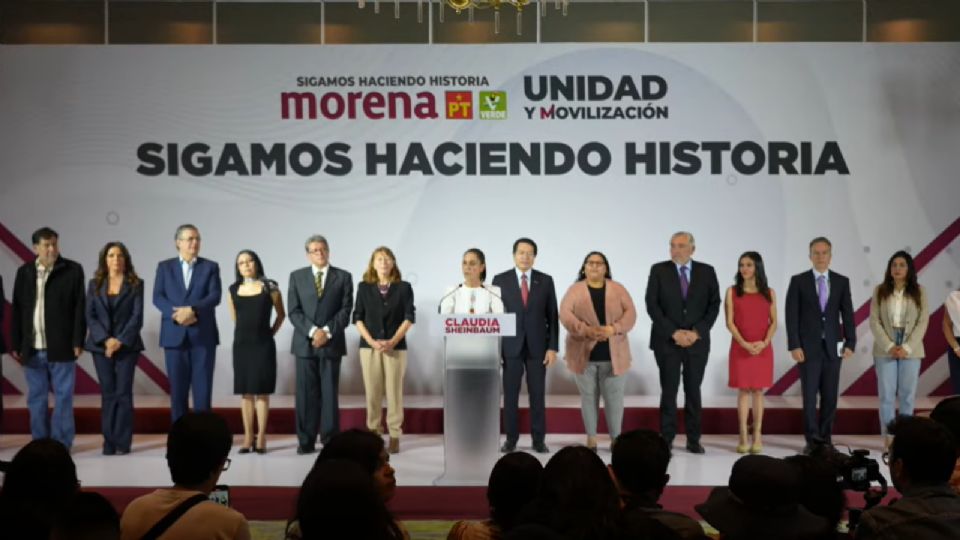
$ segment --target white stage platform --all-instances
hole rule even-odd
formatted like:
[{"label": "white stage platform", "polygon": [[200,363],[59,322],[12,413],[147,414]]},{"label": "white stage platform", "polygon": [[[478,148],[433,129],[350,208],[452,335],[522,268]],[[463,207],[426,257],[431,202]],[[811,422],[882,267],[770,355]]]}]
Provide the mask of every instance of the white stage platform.
[{"label": "white stage platform", "polygon": [[[152,487],[170,485],[170,480],[164,457],[165,435],[135,435],[133,453],[123,456],[101,456],[101,438],[96,435],[79,435],[75,442],[73,453],[82,485],[86,487]],[[242,440],[235,438],[230,469],[223,474],[221,482],[235,486],[266,487],[298,487],[314,462],[316,455],[297,456],[294,435],[273,435],[268,440],[269,452],[264,455],[236,453]],[[707,486],[726,485],[733,463],[742,456],[734,452],[738,437],[727,435],[705,435],[702,440],[707,452],[703,455],[690,454],[684,449],[685,439],[679,435],[675,441],[674,457],[669,468],[671,486]],[[443,469],[443,449],[441,435],[409,435],[402,438],[402,452],[391,457],[399,486],[430,486]],[[797,435],[770,435],[764,437],[764,454],[780,457],[796,454],[803,447],[803,438]],[[882,448],[879,436],[835,436],[834,442],[840,450],[845,446],[870,449],[872,457],[879,460]],[[31,440],[27,435],[0,435],[0,459],[10,460],[19,448]],[[583,444],[585,437],[578,435],[548,435],[546,442],[553,453],[566,445]],[[600,457],[610,463],[609,438],[600,435]],[[530,437],[525,435],[520,437],[519,450],[530,451]],[[545,464],[551,454],[534,454]],[[886,475],[886,467],[881,466],[881,471]]]}]

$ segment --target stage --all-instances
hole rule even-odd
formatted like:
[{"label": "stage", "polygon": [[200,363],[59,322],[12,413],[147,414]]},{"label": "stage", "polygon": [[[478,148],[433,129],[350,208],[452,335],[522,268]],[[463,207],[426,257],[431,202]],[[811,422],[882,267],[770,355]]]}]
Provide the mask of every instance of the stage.
[{"label": "stage", "polygon": [[[443,471],[442,434],[436,432],[404,434],[400,453],[391,456],[399,491],[391,507],[403,519],[432,519],[479,518],[487,515],[484,486],[434,487],[433,482]],[[235,437],[231,465],[220,481],[231,486],[232,505],[254,520],[285,520],[292,511],[298,488],[317,455],[297,456],[295,436],[289,431],[268,436],[268,454],[237,454],[242,437]],[[693,506],[705,499],[711,487],[726,484],[733,464],[741,455],[734,452],[737,442],[734,397],[706,399],[704,417],[706,455],[694,455],[686,452],[682,435],[675,440],[674,456],[669,469],[671,480],[662,502],[666,508],[696,516]],[[72,451],[82,486],[105,493],[120,509],[133,498],[155,487],[171,484],[164,458],[165,435],[137,430],[132,454],[124,456],[101,456],[101,437],[90,429],[80,429]],[[839,448],[867,448],[878,461],[882,450],[876,418],[876,398],[841,398],[834,444]],[[799,397],[768,398],[765,417],[764,454],[780,457],[796,454],[803,446],[803,437],[797,433],[779,433],[796,422],[799,427]],[[578,396],[552,396],[548,398],[548,416],[551,429],[546,441],[552,452],[585,441],[579,417]],[[624,428],[657,427],[656,397],[636,396],[627,398]],[[442,418],[441,399],[411,397],[406,402],[407,419],[421,417],[420,428],[431,427],[433,415]],[[78,395],[76,402],[77,425],[87,428],[97,425],[99,397]],[[362,396],[344,396],[341,401],[343,428],[362,427]],[[143,423],[147,417],[169,414],[162,397],[137,397],[137,421]],[[292,418],[292,396],[278,396],[273,399],[271,426],[280,427]],[[0,459],[8,460],[30,439],[27,433],[12,433],[0,436]],[[22,398],[5,398],[7,425],[17,425],[26,412]],[[227,416],[231,424],[239,430],[239,411],[230,399],[216,399],[214,408]],[[609,438],[601,434],[599,457],[610,463]],[[931,409],[936,398],[919,398],[917,405],[918,413]],[[529,434],[522,434],[517,449],[531,452]],[[533,454],[545,463],[552,454]],[[159,418],[149,419],[149,423],[159,422]],[[887,467],[879,467],[886,476]]]}]

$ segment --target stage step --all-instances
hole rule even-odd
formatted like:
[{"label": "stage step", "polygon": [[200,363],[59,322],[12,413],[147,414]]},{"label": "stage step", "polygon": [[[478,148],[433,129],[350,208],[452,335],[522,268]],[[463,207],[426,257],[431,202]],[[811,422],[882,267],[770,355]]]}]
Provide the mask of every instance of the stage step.
[{"label": "stage step", "polygon": [[[868,435],[879,434],[877,398],[841,398],[834,429],[834,434]],[[442,401],[437,397],[414,397],[407,400],[403,431],[409,434],[437,434],[443,431]],[[764,432],[772,434],[798,434],[802,432],[802,412],[800,398],[793,396],[767,398],[764,418]],[[578,396],[551,396],[548,400],[547,433],[573,434],[584,433]],[[164,398],[157,396],[145,396],[136,400],[134,431],[143,434],[167,432],[170,422],[169,409]],[[702,415],[703,433],[708,434],[736,434],[738,429],[735,399],[715,398],[705,404]],[[639,428],[659,429],[658,397],[653,396],[633,396],[627,399],[623,423],[623,430]],[[78,396],[75,404],[76,432],[83,434],[100,433],[99,398],[92,396]],[[295,424],[292,396],[275,396],[272,403],[268,428],[269,433],[293,433]],[[29,433],[29,416],[23,397],[6,397],[6,409],[2,424],[2,433]],[[362,396],[344,396],[341,400],[341,429],[365,427],[365,412]],[[239,399],[217,398],[213,410],[225,416],[233,430],[242,431]],[[936,403],[937,398],[920,398],[917,404],[917,412],[929,411]],[[519,413],[522,432],[529,433],[529,409],[522,406]],[[680,431],[683,431],[682,400],[679,415]],[[604,417],[600,414],[601,432],[606,432]],[[521,396],[521,405],[527,397]]]}]

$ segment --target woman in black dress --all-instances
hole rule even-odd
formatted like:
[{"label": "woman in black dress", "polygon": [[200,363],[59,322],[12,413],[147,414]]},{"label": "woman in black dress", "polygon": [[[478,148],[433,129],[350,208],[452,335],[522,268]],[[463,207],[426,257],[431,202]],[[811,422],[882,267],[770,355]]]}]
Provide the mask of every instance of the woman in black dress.
[{"label": "woman in black dress", "polygon": [[[276,283],[264,277],[263,267],[257,254],[250,250],[243,250],[237,255],[235,267],[236,279],[229,289],[228,303],[235,322],[233,349],[234,393],[242,395],[241,407],[244,430],[244,440],[239,452],[243,454],[253,452],[266,453],[266,424],[268,415],[269,395],[275,391],[276,379],[276,349],[274,336],[286,318],[281,294]],[[256,417],[258,428],[255,447],[253,439],[254,412]],[[271,311],[275,311],[276,315],[274,322],[270,323]]]}]

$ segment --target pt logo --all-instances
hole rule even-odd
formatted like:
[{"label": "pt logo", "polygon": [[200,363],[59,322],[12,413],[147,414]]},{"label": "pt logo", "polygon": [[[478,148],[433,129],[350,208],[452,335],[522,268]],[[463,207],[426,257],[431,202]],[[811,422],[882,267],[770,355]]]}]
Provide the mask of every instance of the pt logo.
[{"label": "pt logo", "polygon": [[446,119],[453,119],[467,120],[473,118],[472,97],[472,92],[468,91],[445,91],[446,109]]},{"label": "pt logo", "polygon": [[498,91],[481,91],[479,94],[479,118],[486,120],[502,120],[507,118],[507,96],[506,92]]}]

